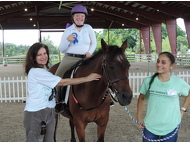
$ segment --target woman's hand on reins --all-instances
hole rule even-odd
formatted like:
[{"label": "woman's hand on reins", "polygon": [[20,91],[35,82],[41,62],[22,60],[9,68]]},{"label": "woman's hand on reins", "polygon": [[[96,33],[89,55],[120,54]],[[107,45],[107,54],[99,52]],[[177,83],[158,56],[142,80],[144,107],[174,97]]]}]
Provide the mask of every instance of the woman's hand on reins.
[{"label": "woman's hand on reins", "polygon": [[138,123],[138,128],[140,129],[144,129],[145,128],[144,123],[142,119],[138,119],[138,122],[143,123],[141,124]]}]

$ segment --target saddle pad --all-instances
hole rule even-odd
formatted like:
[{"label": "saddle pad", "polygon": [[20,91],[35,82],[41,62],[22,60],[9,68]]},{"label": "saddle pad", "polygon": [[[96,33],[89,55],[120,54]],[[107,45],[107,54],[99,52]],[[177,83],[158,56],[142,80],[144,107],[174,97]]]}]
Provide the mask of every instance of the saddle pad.
[{"label": "saddle pad", "polygon": [[[68,100],[70,88],[71,85],[68,85],[66,90],[65,99],[65,104],[69,103],[68,102]],[[73,69],[71,74],[70,78],[73,78],[74,71],[75,73],[79,67],[75,68],[77,69]]]}]

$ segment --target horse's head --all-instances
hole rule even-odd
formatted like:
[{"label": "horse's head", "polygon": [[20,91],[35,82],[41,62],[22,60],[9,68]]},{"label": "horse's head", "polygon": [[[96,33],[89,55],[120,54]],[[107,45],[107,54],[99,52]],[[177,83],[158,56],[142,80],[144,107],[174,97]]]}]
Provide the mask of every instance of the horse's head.
[{"label": "horse's head", "polygon": [[131,103],[132,95],[132,91],[130,87],[129,82],[128,75],[129,77],[128,69],[129,71],[130,64],[127,59],[124,53],[127,47],[127,41],[124,42],[120,48],[117,46],[108,46],[104,40],[102,38],[101,42],[102,48],[104,52],[103,61],[102,65],[104,72],[104,76],[105,80],[108,84],[109,90],[110,88],[112,92],[116,94],[117,99],[119,102],[121,106],[125,106]]}]

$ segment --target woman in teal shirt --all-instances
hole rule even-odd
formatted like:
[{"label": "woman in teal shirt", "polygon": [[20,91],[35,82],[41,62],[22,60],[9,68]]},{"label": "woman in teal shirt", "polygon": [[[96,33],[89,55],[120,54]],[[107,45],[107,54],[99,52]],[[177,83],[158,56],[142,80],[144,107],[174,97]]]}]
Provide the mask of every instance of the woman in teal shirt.
[{"label": "woman in teal shirt", "polygon": [[[143,139],[144,142],[147,142],[160,139],[161,141],[172,142],[176,142],[178,137],[177,128],[181,121],[183,114],[187,109],[187,108],[190,103],[190,87],[183,79],[170,74],[170,71],[174,68],[175,64],[175,57],[171,53],[167,52],[160,53],[156,63],[157,73],[150,77],[145,78],[141,86],[140,91],[140,95],[138,99],[137,114],[137,118],[139,122],[143,123],[142,125],[138,125],[140,129],[143,129],[144,136]],[[148,102],[147,107],[147,111],[144,120],[142,118],[143,107],[145,98]],[[179,96],[181,95],[186,96],[185,100],[182,106],[181,111],[180,108]],[[169,138],[167,137],[172,136]]]}]

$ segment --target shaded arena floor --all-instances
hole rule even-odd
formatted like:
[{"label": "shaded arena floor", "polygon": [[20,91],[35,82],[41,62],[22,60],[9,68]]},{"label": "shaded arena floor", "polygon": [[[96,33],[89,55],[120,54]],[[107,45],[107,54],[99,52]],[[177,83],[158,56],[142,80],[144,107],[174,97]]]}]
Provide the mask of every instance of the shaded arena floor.
[{"label": "shaded arena floor", "polygon": [[[141,130],[138,129],[136,123],[133,122],[124,109],[124,107],[122,107],[117,103],[115,103],[115,107],[111,107],[110,113],[110,117],[107,128],[105,136],[105,142],[142,142]],[[0,103],[0,142],[25,142],[25,131],[23,125],[23,110],[26,103]],[[58,123],[57,140],[59,142],[70,142],[70,131],[68,119],[60,115],[59,125]],[[190,142],[190,135],[189,137],[190,130],[190,112],[186,112],[184,116],[182,122],[181,127],[179,130],[179,135],[178,142]],[[24,76],[24,71],[22,65],[8,65],[7,67],[3,67],[3,65],[0,65],[0,77],[9,77]],[[131,63],[130,72],[155,72],[155,64],[153,63],[147,64],[149,63]],[[89,123],[86,129],[86,141],[90,142],[94,142],[97,140],[96,127],[95,123]],[[137,98],[133,98],[132,103],[127,106],[131,113],[134,118],[136,118],[136,114]],[[178,66],[172,71],[176,72],[181,71],[186,71],[190,69],[190,66]],[[181,103],[182,103],[185,97],[180,97]]]}]

